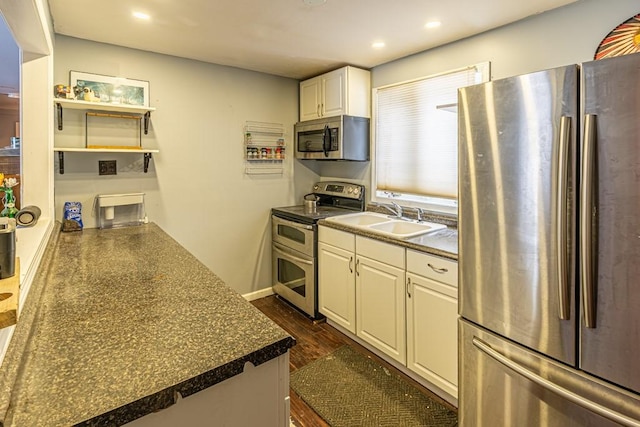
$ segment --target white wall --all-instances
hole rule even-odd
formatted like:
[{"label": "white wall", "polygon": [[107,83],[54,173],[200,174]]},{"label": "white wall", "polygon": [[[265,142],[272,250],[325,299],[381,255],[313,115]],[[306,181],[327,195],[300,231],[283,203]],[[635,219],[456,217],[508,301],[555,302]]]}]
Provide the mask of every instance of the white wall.
[{"label": "white wall", "polygon": [[[485,61],[491,61],[492,80],[559,66],[590,61],[602,39],[615,27],[640,12],[640,5],[637,0],[582,0],[561,8],[550,11],[498,29],[375,67],[372,71],[372,88],[434,74]],[[325,163],[320,166],[321,179],[335,178],[352,180],[370,186],[370,164],[344,163]]]},{"label": "white wall", "polygon": [[[318,177],[312,170],[302,167],[289,156],[285,161],[284,175],[251,176],[244,174],[243,124],[248,120],[281,123],[285,125],[287,150],[291,155],[293,124],[297,121],[298,81],[255,72],[66,37],[57,35],[54,82],[68,84],[70,70],[146,80],[150,82],[150,105],[158,109],[152,113],[150,135],[143,135],[143,145],[161,150],[153,156],[148,174],[142,173],[142,155],[65,154],[65,174],[55,173],[56,218],[61,217],[65,200],[83,202],[83,219],[85,226],[96,227],[96,218],[92,208],[96,194],[144,192],[147,215],[237,291],[244,294],[271,287],[270,212],[271,207],[293,204],[300,200]],[[84,146],[84,114],[70,110],[64,110],[64,131],[55,130],[56,145]],[[98,159],[117,159],[119,173],[115,176],[98,176]]]},{"label": "white wall", "polygon": [[[13,36],[21,50],[20,90],[22,99],[21,103],[22,191],[22,200],[25,205],[36,205],[40,207],[42,215],[37,225],[31,228],[18,229],[16,249],[17,255],[20,259],[20,295],[19,308],[24,307],[29,290],[52,229],[53,199],[53,152],[53,134],[52,127],[53,120],[52,85],[51,80],[53,69],[53,36],[50,18],[45,0],[36,0],[16,2],[7,0],[0,0],[0,10]],[[15,327],[0,330],[0,362],[2,361]]]}]

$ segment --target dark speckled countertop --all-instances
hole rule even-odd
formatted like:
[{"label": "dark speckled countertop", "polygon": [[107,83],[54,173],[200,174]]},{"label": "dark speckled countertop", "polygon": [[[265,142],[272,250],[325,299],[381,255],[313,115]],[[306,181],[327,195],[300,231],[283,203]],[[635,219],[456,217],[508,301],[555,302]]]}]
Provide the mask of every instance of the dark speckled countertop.
[{"label": "dark speckled countertop", "polygon": [[418,251],[456,260],[458,259],[458,233],[456,228],[450,227],[409,239],[397,239],[374,233],[368,232],[364,229],[340,224],[333,222],[324,220],[320,220],[317,224],[344,231],[385,242],[394,244]]},{"label": "dark speckled countertop", "polygon": [[256,366],[283,354],[296,343],[293,338],[246,301],[155,224],[109,230],[87,229],[81,232],[63,233],[55,231],[48,245],[0,372],[0,420],[7,426],[119,425],[172,404],[178,392],[185,397],[240,373],[248,360]]}]

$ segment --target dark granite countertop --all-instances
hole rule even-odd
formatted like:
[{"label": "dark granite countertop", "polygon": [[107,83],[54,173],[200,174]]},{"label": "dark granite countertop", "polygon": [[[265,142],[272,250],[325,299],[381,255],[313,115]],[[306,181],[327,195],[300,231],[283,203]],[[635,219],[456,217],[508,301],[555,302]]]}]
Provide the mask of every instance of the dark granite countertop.
[{"label": "dark granite countertop", "polygon": [[361,228],[344,225],[329,221],[321,220],[317,224],[344,231],[385,242],[394,244],[418,251],[451,259],[458,260],[458,233],[456,228],[450,227],[409,239],[398,239],[369,232]]},{"label": "dark granite countertop", "polygon": [[109,230],[87,229],[81,232],[63,233],[54,230],[0,371],[0,420],[6,426],[120,425],[173,404],[178,393],[185,397],[240,373],[247,361],[258,365],[281,355],[295,344],[295,340],[233,290],[155,224]]}]

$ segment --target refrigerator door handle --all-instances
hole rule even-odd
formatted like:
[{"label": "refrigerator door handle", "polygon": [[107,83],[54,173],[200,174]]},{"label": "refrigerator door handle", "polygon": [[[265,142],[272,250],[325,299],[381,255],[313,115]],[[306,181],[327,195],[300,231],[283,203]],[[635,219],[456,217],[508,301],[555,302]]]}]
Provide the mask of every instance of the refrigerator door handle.
[{"label": "refrigerator door handle", "polygon": [[599,415],[611,420],[624,426],[633,427],[640,427],[640,421],[631,418],[623,414],[611,410],[604,407],[548,380],[534,373],[495,350],[491,346],[480,339],[474,336],[472,340],[473,345],[481,351],[509,369],[515,372],[536,384],[562,397]]},{"label": "refrigerator door handle", "polygon": [[552,186],[557,190],[556,199],[557,205],[556,212],[557,235],[556,237],[558,266],[558,298],[559,318],[563,320],[570,320],[568,267],[568,250],[567,246],[568,234],[567,202],[568,180],[568,160],[571,131],[571,118],[567,116],[562,116],[560,123],[559,141],[557,146],[558,152],[557,158],[558,166],[556,178],[557,182]]},{"label": "refrigerator door handle", "polygon": [[596,130],[596,116],[588,113],[585,117],[583,151],[581,170],[580,243],[580,261],[582,304],[584,315],[584,323],[587,328],[596,328],[595,279],[593,257],[594,238],[593,233],[593,226],[596,212],[593,208],[594,201],[593,187],[595,170]]}]

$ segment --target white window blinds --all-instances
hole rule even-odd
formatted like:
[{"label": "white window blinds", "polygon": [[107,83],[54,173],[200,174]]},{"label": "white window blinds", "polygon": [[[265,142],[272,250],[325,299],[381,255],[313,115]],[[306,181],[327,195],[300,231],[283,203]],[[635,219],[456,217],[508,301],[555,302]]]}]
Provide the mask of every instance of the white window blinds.
[{"label": "white window blinds", "polygon": [[376,191],[451,199],[457,199],[457,88],[467,86],[488,80],[488,63],[464,69],[379,88],[375,92],[375,138],[376,150],[375,169]]}]

